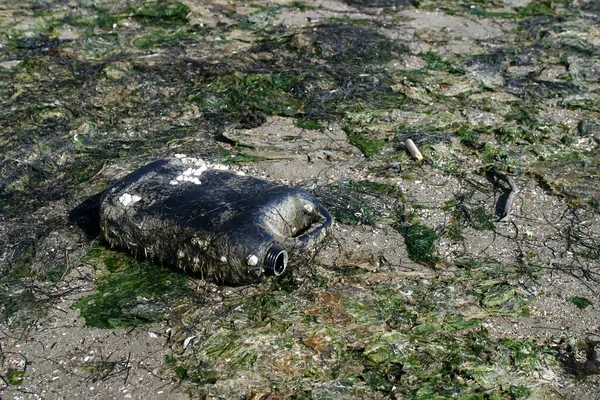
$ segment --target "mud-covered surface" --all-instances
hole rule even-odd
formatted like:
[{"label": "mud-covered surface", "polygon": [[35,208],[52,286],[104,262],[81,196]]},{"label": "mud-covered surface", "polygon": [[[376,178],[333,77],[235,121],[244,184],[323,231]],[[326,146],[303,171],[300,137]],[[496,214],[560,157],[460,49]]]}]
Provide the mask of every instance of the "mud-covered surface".
[{"label": "mud-covered surface", "polygon": [[[332,1],[185,1],[177,2],[84,0],[0,2],[0,397],[4,398],[243,398],[247,399],[316,398],[543,398],[598,399],[600,328],[600,150],[600,8],[595,1]],[[315,253],[293,254],[289,273],[252,286],[222,287],[114,249],[98,238],[98,193],[139,166],[177,153],[235,166],[246,174],[305,188],[319,197],[337,219],[331,235]],[[411,138],[423,153],[424,161],[413,160],[403,146]]]}]

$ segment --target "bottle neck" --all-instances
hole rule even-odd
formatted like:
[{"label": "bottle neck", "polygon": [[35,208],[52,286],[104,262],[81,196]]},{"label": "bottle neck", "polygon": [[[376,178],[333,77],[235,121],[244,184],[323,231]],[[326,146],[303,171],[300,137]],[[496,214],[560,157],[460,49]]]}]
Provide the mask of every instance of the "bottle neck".
[{"label": "bottle neck", "polygon": [[264,269],[267,274],[271,274],[276,276],[280,276],[285,270],[287,266],[288,260],[288,253],[283,249],[275,245],[270,247],[265,256],[264,261]]}]

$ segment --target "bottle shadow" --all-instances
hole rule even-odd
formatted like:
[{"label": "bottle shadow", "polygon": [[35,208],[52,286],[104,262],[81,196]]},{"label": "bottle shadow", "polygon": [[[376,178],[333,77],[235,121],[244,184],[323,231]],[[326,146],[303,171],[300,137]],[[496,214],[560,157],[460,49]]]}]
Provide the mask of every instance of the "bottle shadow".
[{"label": "bottle shadow", "polygon": [[87,198],[81,203],[68,212],[68,220],[82,229],[88,238],[94,239],[100,236],[100,205],[102,196],[104,192],[100,192]]}]

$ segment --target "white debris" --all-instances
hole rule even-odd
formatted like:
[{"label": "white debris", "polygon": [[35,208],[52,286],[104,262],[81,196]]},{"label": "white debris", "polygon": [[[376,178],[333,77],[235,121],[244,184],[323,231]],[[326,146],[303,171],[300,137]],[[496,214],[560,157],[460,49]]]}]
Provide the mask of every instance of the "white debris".
[{"label": "white debris", "polygon": [[175,182],[179,181],[182,182],[191,182],[200,186],[201,182],[196,176],[182,175],[184,174],[177,176]]},{"label": "white debris", "polygon": [[208,245],[208,243],[198,237],[194,236],[193,238],[192,236],[191,242],[192,244],[197,245],[203,248],[206,248]]},{"label": "white debris", "polygon": [[198,158],[190,157],[182,156],[184,157],[179,158],[180,162],[185,165],[187,165],[200,166],[204,164],[204,160]]},{"label": "white debris", "polygon": [[255,255],[249,255],[251,256],[247,257],[247,265],[250,266],[255,266],[257,265],[259,260],[257,256]]},{"label": "white debris", "polygon": [[122,205],[126,207],[132,205],[141,200],[141,197],[137,195],[131,195],[127,193],[125,193],[119,197],[119,201]]},{"label": "white debris", "polygon": [[[174,157],[176,158],[179,165],[183,165],[185,169],[173,180],[168,183],[171,185],[176,185],[181,182],[190,182],[198,185],[202,184],[199,178],[205,171],[214,170],[230,170],[229,166],[221,164],[207,162],[199,158],[189,157],[184,154],[175,154]],[[243,176],[246,174],[242,171],[236,171],[237,175]]]},{"label": "white debris", "polygon": [[206,165],[203,165],[193,171],[193,175],[198,176],[199,176],[205,171],[208,169]]},{"label": "white debris", "polygon": [[187,337],[183,342],[182,348],[185,349],[187,348],[192,341],[193,340],[197,337],[195,336],[189,336],[191,337]]}]

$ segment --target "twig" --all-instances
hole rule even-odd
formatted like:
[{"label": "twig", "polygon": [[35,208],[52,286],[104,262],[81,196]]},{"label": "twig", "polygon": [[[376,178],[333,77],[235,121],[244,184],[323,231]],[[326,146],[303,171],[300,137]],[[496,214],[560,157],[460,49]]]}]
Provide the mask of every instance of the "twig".
[{"label": "twig", "polygon": [[131,351],[129,351],[127,359],[125,366],[126,371],[126,375],[124,379],[124,384],[127,384],[127,382],[131,368],[130,362],[131,358]]},{"label": "twig", "polygon": [[10,385],[6,379],[1,375],[0,376],[0,380],[2,380],[6,386],[7,387],[11,386]]},{"label": "twig", "polygon": [[101,167],[87,182],[90,182],[96,179],[104,170],[107,164],[108,163],[104,162]]}]

